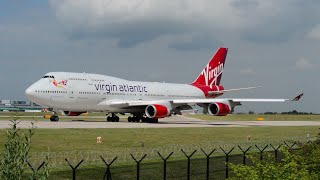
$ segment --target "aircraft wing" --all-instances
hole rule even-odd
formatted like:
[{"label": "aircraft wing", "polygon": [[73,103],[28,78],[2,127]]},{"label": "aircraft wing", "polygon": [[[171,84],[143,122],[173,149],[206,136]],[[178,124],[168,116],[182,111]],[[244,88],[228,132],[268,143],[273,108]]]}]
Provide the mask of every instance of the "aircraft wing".
[{"label": "aircraft wing", "polygon": [[103,105],[120,108],[130,107],[137,106],[146,106],[154,104],[167,104],[169,103],[174,106],[185,105],[207,104],[218,102],[227,102],[227,101],[232,105],[240,105],[241,102],[281,102],[292,101],[296,101],[300,100],[303,95],[303,93],[299,94],[299,95],[292,99],[263,99],[243,98],[224,98],[204,99],[182,99],[162,100],[154,100],[148,101],[142,100],[138,101],[136,100],[132,101],[116,100],[102,101],[104,102],[99,103],[99,105]]},{"label": "aircraft wing", "polygon": [[206,99],[185,99],[173,100],[172,103],[175,104],[206,104],[218,102],[229,102],[232,107],[236,106],[237,105],[241,105],[241,102],[278,102],[295,101],[299,101],[303,95],[303,93],[299,94],[299,95],[292,99],[263,99],[245,98],[224,98]]}]

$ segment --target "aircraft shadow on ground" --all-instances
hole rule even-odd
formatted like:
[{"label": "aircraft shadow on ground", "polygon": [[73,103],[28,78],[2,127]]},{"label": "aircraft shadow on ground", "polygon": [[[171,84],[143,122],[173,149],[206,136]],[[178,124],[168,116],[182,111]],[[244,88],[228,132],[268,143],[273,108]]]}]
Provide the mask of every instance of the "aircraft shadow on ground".
[{"label": "aircraft shadow on ground", "polygon": [[[231,123],[233,124],[227,123],[206,123],[200,122],[202,123],[196,122],[163,122],[159,121],[158,123],[141,123],[140,121],[140,124],[157,124],[161,125],[160,124],[183,125],[196,125],[213,126],[253,126],[250,124],[245,124]],[[108,123],[112,123],[112,122],[93,120],[73,119],[75,120],[71,120],[71,122],[97,122]],[[120,123],[124,123],[135,124],[138,122],[134,122],[120,121]]]}]

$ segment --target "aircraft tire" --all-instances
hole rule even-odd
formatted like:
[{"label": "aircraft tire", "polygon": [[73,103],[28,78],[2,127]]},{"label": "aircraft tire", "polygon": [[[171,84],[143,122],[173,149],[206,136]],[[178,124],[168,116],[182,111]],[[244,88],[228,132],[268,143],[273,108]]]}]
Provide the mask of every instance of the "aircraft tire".
[{"label": "aircraft tire", "polygon": [[132,122],[132,117],[130,115],[128,118],[128,122]]},{"label": "aircraft tire", "polygon": [[59,121],[59,117],[55,115],[54,115],[50,117],[50,120],[53,122],[55,122]]},{"label": "aircraft tire", "polygon": [[139,122],[141,120],[137,117],[133,117],[134,121],[133,119],[134,122]]},{"label": "aircraft tire", "polygon": [[151,123],[158,123],[158,119],[148,118],[148,121],[146,122]]},{"label": "aircraft tire", "polygon": [[109,115],[107,118],[107,122],[110,122],[111,121],[111,117]]},{"label": "aircraft tire", "polygon": [[153,121],[153,119],[151,118],[146,118],[146,122],[148,123],[152,123]]},{"label": "aircraft tire", "polygon": [[120,117],[119,119],[118,115],[115,119],[115,122],[119,122]]}]

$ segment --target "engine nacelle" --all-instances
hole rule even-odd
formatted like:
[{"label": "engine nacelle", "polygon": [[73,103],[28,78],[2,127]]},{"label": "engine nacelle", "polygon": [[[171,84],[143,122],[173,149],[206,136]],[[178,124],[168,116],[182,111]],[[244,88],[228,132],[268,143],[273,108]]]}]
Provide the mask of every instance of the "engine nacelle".
[{"label": "engine nacelle", "polygon": [[216,116],[225,116],[231,112],[231,109],[229,105],[228,104],[216,102],[217,103],[212,103],[208,106],[208,110],[209,114]]},{"label": "engine nacelle", "polygon": [[78,116],[84,113],[87,113],[85,112],[79,112],[67,111],[63,111],[63,114],[66,116]]},{"label": "engine nacelle", "polygon": [[156,104],[154,105],[148,105],[145,110],[145,113],[148,118],[162,118],[166,117],[170,115],[170,111],[167,107],[163,105]]}]

